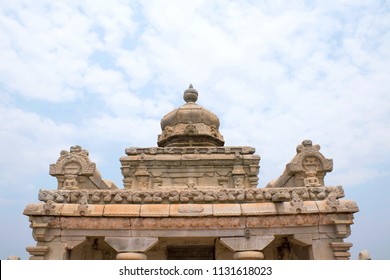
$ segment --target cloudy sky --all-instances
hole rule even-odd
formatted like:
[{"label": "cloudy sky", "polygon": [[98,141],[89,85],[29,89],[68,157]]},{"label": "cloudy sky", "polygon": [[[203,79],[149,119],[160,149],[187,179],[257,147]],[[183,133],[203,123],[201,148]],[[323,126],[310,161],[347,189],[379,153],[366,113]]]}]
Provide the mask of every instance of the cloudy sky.
[{"label": "cloudy sky", "polygon": [[354,243],[351,258],[356,259],[360,250],[368,249],[373,259],[390,259],[390,118],[390,2],[386,1],[178,1],[14,1],[0,1],[0,215],[2,227],[0,234],[0,259],[13,255],[29,258],[24,248],[34,244],[28,219],[21,214],[26,204],[38,201],[37,195],[40,188],[56,189],[56,180],[48,175],[49,164],[56,162],[60,151],[77,144],[87,149],[104,177],[122,187],[119,160],[126,147],[155,147],[160,128],[159,123],[163,115],[184,103],[181,95],[191,82],[199,93],[198,104],[216,113],[221,121],[221,130],[227,146],[252,145],[261,157],[260,188],[281,174],[286,164],[295,154],[295,148],[306,138],[321,146],[321,153],[334,160],[334,171],[325,178],[326,185],[343,185],[347,198],[357,201],[359,208],[349,241]]}]

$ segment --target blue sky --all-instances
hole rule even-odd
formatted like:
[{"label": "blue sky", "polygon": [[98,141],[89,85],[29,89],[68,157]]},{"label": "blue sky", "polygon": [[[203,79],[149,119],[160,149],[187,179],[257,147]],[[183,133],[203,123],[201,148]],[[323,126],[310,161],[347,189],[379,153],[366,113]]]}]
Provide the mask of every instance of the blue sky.
[{"label": "blue sky", "polygon": [[156,146],[160,120],[163,115],[184,103],[181,95],[191,82],[199,93],[198,103],[219,115],[223,135],[227,146],[252,145],[261,157],[260,188],[279,176],[302,140],[309,139],[322,146],[321,153],[334,160],[334,171],[326,176],[325,185],[343,185],[347,199],[354,199],[359,206],[349,241],[353,242],[352,258],[356,259],[360,250],[368,249],[373,259],[390,259],[390,189],[388,185],[390,177],[390,1],[115,1],[12,1],[0,2],[0,189],[0,213],[2,228],[0,235],[0,259],[14,254],[26,259],[25,246],[34,245],[28,220],[22,213],[26,204],[38,201],[37,195],[40,188],[56,189],[56,180],[48,175],[49,165],[57,160],[60,151],[77,144],[87,149],[104,177],[122,186],[119,159],[126,147],[141,147]]}]

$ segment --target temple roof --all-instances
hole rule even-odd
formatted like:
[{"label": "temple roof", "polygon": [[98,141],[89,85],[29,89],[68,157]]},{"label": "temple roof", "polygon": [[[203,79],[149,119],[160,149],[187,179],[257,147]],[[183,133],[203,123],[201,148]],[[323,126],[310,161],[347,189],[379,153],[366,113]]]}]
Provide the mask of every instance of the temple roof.
[{"label": "temple roof", "polygon": [[159,135],[158,140],[158,147],[173,147],[177,146],[181,147],[186,146],[224,146],[224,140],[219,131],[220,121],[216,115],[199,105],[195,103],[198,98],[198,91],[190,84],[189,88],[184,91],[183,97],[186,103],[180,107],[167,114],[162,118],[161,123],[162,134]]}]

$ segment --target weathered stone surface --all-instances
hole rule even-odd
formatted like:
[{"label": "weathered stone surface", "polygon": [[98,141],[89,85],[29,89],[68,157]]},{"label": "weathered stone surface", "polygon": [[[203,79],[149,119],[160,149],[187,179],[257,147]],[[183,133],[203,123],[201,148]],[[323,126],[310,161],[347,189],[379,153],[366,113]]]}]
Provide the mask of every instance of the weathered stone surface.
[{"label": "weathered stone surface", "polygon": [[141,205],[137,205],[127,204],[123,205],[121,204],[115,204],[113,205],[107,205],[105,206],[103,215],[106,216],[121,216],[128,217],[139,216],[140,214],[141,209]]},{"label": "weathered stone surface", "polygon": [[140,253],[128,252],[124,252],[126,253],[118,253],[116,257],[117,260],[146,260],[147,258],[146,254]]},{"label": "weathered stone surface", "polygon": [[269,244],[273,241],[275,237],[273,236],[251,236],[248,238],[243,237],[239,237],[221,238],[220,240],[222,243],[233,251],[260,251],[262,250]]},{"label": "weathered stone surface", "polygon": [[213,206],[210,204],[174,204],[170,205],[170,211],[169,215],[173,217],[187,216],[191,217],[192,216],[212,216],[213,214]]},{"label": "weathered stone surface", "polygon": [[351,255],[348,250],[352,247],[352,243],[336,242],[331,242],[330,245],[334,252],[334,256],[336,260],[349,260]]},{"label": "weathered stone surface", "polygon": [[264,255],[262,252],[256,251],[245,251],[241,252],[238,252],[234,254],[234,259],[241,260],[262,260],[264,259]]},{"label": "weathered stone surface", "polygon": [[240,204],[213,204],[213,215],[216,216],[240,216],[241,214],[241,209]]},{"label": "weathered stone surface", "polygon": [[89,229],[93,230],[102,229],[114,229],[118,230],[123,229],[130,229],[130,222],[129,218],[109,217],[69,217],[60,217],[61,229]]},{"label": "weathered stone surface", "polygon": [[44,213],[44,203],[34,203],[26,206],[23,212],[24,215],[40,215]]},{"label": "weathered stone surface", "polygon": [[29,253],[32,256],[28,259],[33,260],[44,260],[45,258],[45,256],[49,251],[50,250],[48,246],[29,246],[25,248]]},{"label": "weathered stone surface", "polygon": [[156,205],[150,204],[144,204],[146,205],[141,205],[140,216],[143,217],[168,217],[169,215],[169,211],[170,205],[164,204]]},{"label": "weathered stone surface", "polygon": [[78,210],[79,208],[79,204],[64,204],[61,210],[61,215],[64,216],[80,216],[80,214]]},{"label": "weathered stone surface", "polygon": [[276,203],[276,207],[278,214],[298,214],[315,213],[319,213],[319,210],[315,201],[303,201],[300,203],[295,203],[292,201],[288,202]]},{"label": "weathered stone surface", "polygon": [[357,204],[354,201],[348,200],[328,199],[327,200],[321,201],[317,201],[315,202],[320,212],[323,213],[341,212],[350,213],[355,213],[359,211]]},{"label": "weathered stone surface", "polygon": [[250,216],[257,215],[273,215],[277,214],[277,210],[275,204],[273,203],[265,202],[263,203],[245,203],[241,204],[242,215]]},{"label": "weathered stone surface", "polygon": [[[88,205],[93,204],[153,204],[196,203],[231,203],[236,202],[241,203],[270,202],[274,203],[285,202],[290,202],[291,206],[296,209],[300,207],[304,201],[321,201],[328,200],[327,204],[338,203],[340,198],[344,197],[344,192],[342,187],[324,187],[276,188],[237,189],[227,188],[220,189],[186,190],[179,190],[173,185],[172,189],[143,191],[117,190],[81,190],[40,190],[39,195],[39,200],[48,203],[64,204],[68,203]],[[58,196],[62,198],[60,201],[57,200]]]},{"label": "weathered stone surface", "polygon": [[158,238],[144,237],[106,237],[105,240],[108,244],[118,252],[143,252],[147,251],[151,248],[158,243]]}]

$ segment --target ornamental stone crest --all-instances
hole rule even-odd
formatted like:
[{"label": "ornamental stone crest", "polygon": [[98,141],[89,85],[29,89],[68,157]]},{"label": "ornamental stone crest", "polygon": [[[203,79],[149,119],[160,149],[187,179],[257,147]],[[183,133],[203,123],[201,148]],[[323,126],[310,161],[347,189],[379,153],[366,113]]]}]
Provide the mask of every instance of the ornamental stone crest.
[{"label": "ornamental stone crest", "polygon": [[83,189],[106,189],[117,188],[112,182],[104,181],[96,167],[96,164],[90,161],[88,151],[81,148],[81,146],[76,145],[71,147],[69,152],[65,150],[60,152],[60,156],[55,164],[51,164],[49,174],[57,178],[58,184],[58,189],[70,190]]}]

